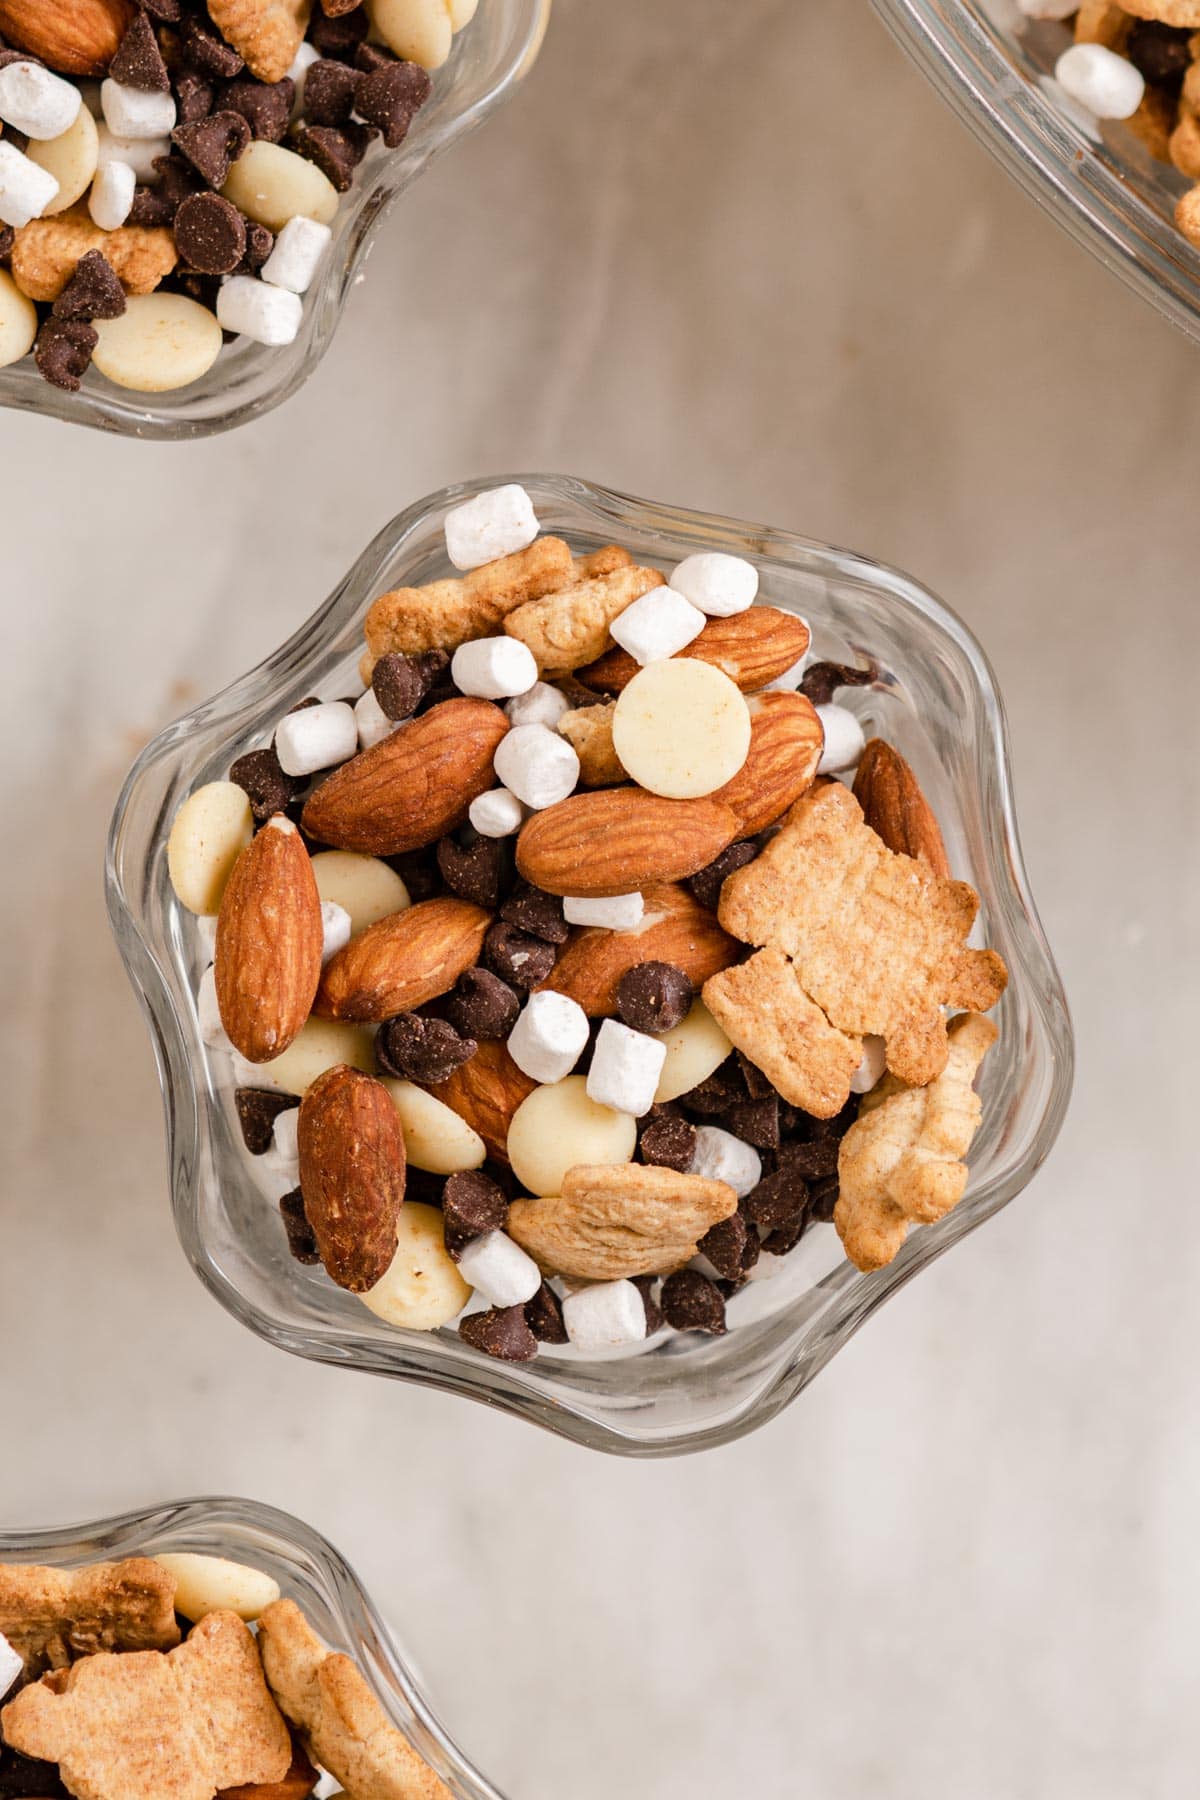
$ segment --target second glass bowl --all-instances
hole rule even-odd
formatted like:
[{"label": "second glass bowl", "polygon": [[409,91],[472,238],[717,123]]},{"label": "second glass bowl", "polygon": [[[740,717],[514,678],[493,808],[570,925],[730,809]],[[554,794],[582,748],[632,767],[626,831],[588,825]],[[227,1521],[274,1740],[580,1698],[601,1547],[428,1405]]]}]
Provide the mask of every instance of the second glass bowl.
[{"label": "second glass bowl", "polygon": [[[413,506],[382,530],[323,606],[268,661],[160,734],[141,755],[126,781],[111,827],[107,871],[110,916],[129,972],[153,1031],[165,1104],[173,1204],[181,1243],[203,1281],[233,1314],[269,1341],[303,1356],[436,1386],[494,1405],[593,1447],[634,1455],[662,1455],[722,1443],[763,1423],[793,1398],[865,1320],[907,1281],[1024,1189],[1055,1140],[1069,1095],[1074,1050],[1064,997],[1028,891],[1016,832],[1004,719],[993,676],[971,633],[927,591],[895,570],[781,531],[637,500],[564,476],[499,476],[446,489]],[[194,920],[176,901],[167,872],[166,840],[177,806],[196,785],[219,777],[301,697],[356,691],[364,614],[377,593],[449,574],[442,529],[446,508],[505,479],[524,483],[543,527],[583,552],[616,541],[644,561],[669,565],[698,549],[721,549],[750,558],[760,569],[763,601],[802,614],[812,626],[815,656],[877,665],[875,684],[843,694],[871,733],[885,735],[912,764],[942,824],[953,871],[980,892],[982,935],[1007,961],[1011,982],[999,1009],[1000,1042],[983,1067],[984,1122],[972,1150],[968,1195],[941,1225],[916,1230],[888,1269],[864,1276],[846,1262],[832,1227],[813,1227],[771,1280],[753,1282],[733,1299],[727,1337],[671,1336],[650,1341],[640,1354],[590,1360],[546,1345],[529,1365],[491,1362],[449,1328],[428,1335],[389,1328],[322,1274],[291,1259],[275,1208],[264,1201],[241,1144],[232,1104],[232,1074],[211,1064],[200,1036],[194,995],[202,963]]]}]

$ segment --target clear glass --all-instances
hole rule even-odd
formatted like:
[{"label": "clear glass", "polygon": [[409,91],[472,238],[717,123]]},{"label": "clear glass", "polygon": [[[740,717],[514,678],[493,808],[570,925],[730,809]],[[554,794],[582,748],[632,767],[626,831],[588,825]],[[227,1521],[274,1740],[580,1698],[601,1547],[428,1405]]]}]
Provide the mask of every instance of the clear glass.
[{"label": "clear glass", "polygon": [[78,394],[61,391],[43,380],[30,358],[0,370],[0,404],[138,438],[168,440],[197,438],[221,432],[258,418],[292,395],[312,373],[332,341],[350,290],[360,276],[381,223],[394,202],[442,152],[483,121],[514,92],[535,63],[549,19],[552,0],[482,0],[475,18],[457,35],[449,61],[433,75],[433,90],[404,143],[390,152],[377,143],[363,161],[332,222],[333,241],[305,301],[301,331],[290,346],[275,349],[240,339],[224,347],[211,370],[200,380],[175,392],[149,396],[118,388],[92,368]]},{"label": "clear glass", "polygon": [[1073,36],[1064,24],[1024,17],[1013,0],[872,0],[877,12],[945,100],[1018,181],[1074,238],[1186,333],[1200,339],[1200,257],[1174,225],[1175,202],[1192,184],[1171,166],[1156,160],[1125,123],[1093,120],[1050,90],[1055,62]]},{"label": "clear glass", "polygon": [[[634,1455],[663,1455],[724,1442],[762,1423],[795,1397],[854,1331],[908,1280],[1024,1189],[1054,1141],[1068,1100],[1074,1054],[1065,999],[1029,895],[1016,833],[1003,710],[986,658],[966,628],[926,590],[897,571],[784,532],[640,501],[568,477],[502,476],[449,488],[418,503],[385,527],[323,606],[267,662],[167,729],[142,753],[126,781],[111,827],[107,868],[109,916],[153,1034],[163,1086],[175,1221],[186,1252],[205,1284],[245,1325],[296,1354],[444,1388],[486,1402],[596,1448]],[[378,592],[448,574],[442,527],[446,506],[502,480],[522,480],[544,526],[582,551],[614,541],[665,567],[697,548],[721,548],[751,557],[761,570],[763,598],[809,619],[817,654],[842,660],[875,659],[876,685],[847,695],[868,728],[885,734],[914,765],[943,823],[953,867],[981,893],[983,933],[1007,960],[1012,980],[1000,1010],[1001,1040],[983,1068],[984,1124],[974,1147],[969,1194],[942,1225],[917,1230],[890,1268],[867,1277],[846,1264],[832,1227],[814,1227],[771,1280],[751,1283],[731,1304],[728,1336],[662,1335],[633,1354],[590,1360],[544,1345],[535,1363],[515,1365],[489,1360],[463,1343],[452,1328],[425,1335],[389,1328],[323,1275],[291,1259],[275,1209],[262,1196],[241,1143],[232,1104],[232,1074],[204,1054],[193,998],[202,964],[194,923],[175,901],[167,874],[166,839],[178,803],[202,781],[225,776],[234,757],[268,740],[277,718],[304,695],[353,692],[365,611]]]},{"label": "clear glass", "polygon": [[244,1499],[217,1497],[169,1502],[97,1521],[53,1530],[0,1531],[0,1561],[74,1567],[88,1562],[170,1552],[196,1552],[229,1557],[261,1569],[276,1579],[284,1595],[295,1600],[326,1643],[354,1659],[392,1720],[442,1778],[456,1800],[504,1800],[499,1790],[471,1764],[432,1712],[404,1658],[368,1598],[356,1574],[327,1540],[301,1521],[282,1511]]}]

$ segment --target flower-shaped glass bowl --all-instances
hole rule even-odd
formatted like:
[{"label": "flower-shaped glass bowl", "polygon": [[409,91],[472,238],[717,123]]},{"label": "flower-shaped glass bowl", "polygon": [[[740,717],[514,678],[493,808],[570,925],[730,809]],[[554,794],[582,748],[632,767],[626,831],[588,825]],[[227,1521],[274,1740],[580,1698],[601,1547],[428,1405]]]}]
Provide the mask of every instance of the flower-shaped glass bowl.
[{"label": "flower-shaped glass bowl", "polygon": [[[898,572],[788,533],[634,500],[571,478],[497,477],[447,489],[409,509],[381,531],[327,602],[267,662],[162,733],[136,761],[118,803],[109,840],[107,879],[113,928],[153,1030],[165,1100],[173,1203],[183,1246],[201,1278],[242,1321],[273,1342],[301,1355],[451,1389],[515,1413],[592,1446],[632,1454],[663,1454],[719,1443],[760,1424],[793,1398],[862,1322],[908,1279],[1004,1205],[1025,1186],[1054,1141],[1071,1087],[1072,1041],[1064,997],[1027,889],[1015,827],[1002,706],[984,655],[963,625],[928,592]],[[232,1074],[203,1051],[194,996],[203,961],[194,922],[173,897],[167,871],[166,838],[177,806],[195,786],[225,775],[234,757],[269,738],[276,720],[304,695],[353,692],[365,611],[377,593],[450,573],[441,530],[446,508],[500,479],[523,480],[543,526],[584,550],[614,541],[666,567],[697,548],[720,548],[752,558],[761,571],[762,598],[808,618],[817,655],[844,661],[870,657],[879,671],[873,686],[846,694],[867,727],[888,737],[914,765],[943,825],[953,866],[981,895],[983,936],[1005,957],[1012,978],[998,1015],[1002,1035],[983,1070],[984,1123],[974,1146],[968,1196],[940,1226],[915,1230],[890,1268],[866,1277],[845,1262],[832,1227],[814,1227],[770,1281],[753,1281],[731,1304],[728,1336],[662,1335],[632,1354],[595,1360],[545,1346],[532,1364],[489,1361],[447,1329],[430,1335],[397,1331],[289,1254],[275,1208],[263,1199],[240,1141],[231,1100]]]},{"label": "flower-shaped glass bowl", "polygon": [[98,1561],[175,1552],[194,1552],[231,1558],[264,1571],[277,1581],[284,1596],[294,1599],[329,1648],[345,1653],[358,1665],[393,1722],[446,1783],[455,1800],[503,1800],[499,1792],[467,1759],[432,1713],[412,1673],[351,1568],[330,1543],[303,1522],[279,1510],[243,1499],[216,1497],[171,1502],[77,1526],[48,1530],[0,1531],[0,1562],[35,1563],[67,1568]]},{"label": "flower-shaped glass bowl", "polygon": [[954,110],[1009,171],[1070,234],[1189,335],[1200,339],[1200,255],[1174,226],[1173,211],[1179,195],[1192,185],[1172,166],[1156,160],[1125,122],[1093,120],[1070,102],[1052,79],[1057,58],[1073,39],[1068,25],[1024,17],[1014,0],[872,0],[878,13]]},{"label": "flower-shaped glass bowl", "polygon": [[389,207],[442,151],[483,121],[514,91],[536,63],[553,0],[482,0],[474,19],[457,34],[449,60],[433,74],[433,89],[403,144],[390,152],[377,143],[362,162],[332,221],[333,240],[305,300],[301,330],[289,346],[273,349],[241,338],[225,346],[204,378],[176,391],[151,396],[122,389],[91,369],[79,393],[67,393],[44,381],[29,357],[0,371],[0,403],[138,438],[183,439],[218,433],[257,418],[292,395],[313,371],[332,341],[345,304]]}]

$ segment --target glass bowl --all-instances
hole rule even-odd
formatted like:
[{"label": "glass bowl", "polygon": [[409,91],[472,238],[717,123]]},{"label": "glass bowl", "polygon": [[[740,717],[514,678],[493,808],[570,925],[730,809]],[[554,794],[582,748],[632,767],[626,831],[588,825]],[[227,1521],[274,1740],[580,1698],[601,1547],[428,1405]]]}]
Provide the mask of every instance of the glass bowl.
[{"label": "glass bowl", "polygon": [[483,121],[518,88],[537,60],[553,0],[483,0],[473,21],[456,36],[450,58],[434,75],[431,95],[401,147],[389,152],[377,143],[364,159],[332,222],[333,239],[314,283],[305,297],[301,329],[290,346],[274,349],[241,339],[224,347],[208,374],[185,388],[161,395],[138,394],[109,382],[92,368],[78,393],[66,393],[43,380],[30,357],[0,370],[0,404],[137,438],[171,440],[197,438],[225,431],[261,416],[291,396],[311,374],[330,345],[352,286],[359,278],[383,218],[391,206],[438,155]]},{"label": "glass bowl", "polygon": [[1173,224],[1175,202],[1193,184],[1171,166],[1156,160],[1125,123],[1093,120],[1070,102],[1053,81],[1054,63],[1073,38],[1064,24],[1025,18],[1013,0],[873,0],[876,11],[946,101],[1015,178],[1074,238],[1192,338],[1200,338],[1200,256]]},{"label": "glass bowl", "polygon": [[[115,936],[152,1029],[164,1097],[173,1205],[183,1247],[202,1280],[239,1319],[270,1341],[299,1355],[448,1389],[513,1413],[593,1447],[634,1455],[667,1454],[721,1443],[762,1424],[796,1395],[855,1330],[904,1283],[1022,1191],[1048,1152],[1061,1123],[1072,1079],[1072,1039],[1064,995],[1029,895],[1016,833],[1003,709],[985,657],[965,626],[924,589],[894,569],[776,530],[633,499],[570,477],[498,476],[445,489],[410,508],[383,529],[324,605],[268,661],[158,735],[136,761],[118,801],[108,844],[107,890]],[[389,1328],[322,1274],[291,1259],[275,1208],[264,1200],[241,1143],[232,1104],[232,1075],[206,1059],[193,998],[203,961],[194,921],[176,902],[167,874],[166,837],[179,802],[197,785],[225,775],[234,757],[269,738],[275,720],[304,695],[355,692],[364,614],[376,593],[448,574],[442,523],[448,505],[508,479],[524,482],[544,528],[584,551],[615,540],[643,559],[669,565],[694,549],[721,548],[752,558],[762,573],[763,598],[809,619],[817,655],[846,662],[871,657],[879,669],[875,685],[845,694],[869,731],[884,733],[913,764],[942,822],[953,867],[980,891],[983,934],[1006,958],[1012,980],[999,1012],[1001,1041],[983,1067],[984,1123],[973,1149],[969,1194],[941,1225],[917,1229],[890,1268],[864,1276],[845,1262],[832,1227],[812,1227],[772,1280],[753,1282],[730,1303],[731,1332],[721,1339],[660,1335],[631,1355],[585,1360],[572,1350],[544,1346],[532,1364],[489,1361],[448,1329],[428,1335]]]},{"label": "glass bowl", "polygon": [[438,1722],[353,1570],[327,1540],[290,1514],[244,1499],[216,1497],[171,1502],[80,1525],[50,1530],[0,1530],[0,1560],[72,1567],[88,1562],[170,1552],[195,1552],[227,1557],[258,1567],[276,1579],[284,1596],[294,1599],[330,1648],[347,1654],[357,1664],[392,1720],[443,1779],[457,1800],[503,1800],[503,1796],[469,1761]]}]

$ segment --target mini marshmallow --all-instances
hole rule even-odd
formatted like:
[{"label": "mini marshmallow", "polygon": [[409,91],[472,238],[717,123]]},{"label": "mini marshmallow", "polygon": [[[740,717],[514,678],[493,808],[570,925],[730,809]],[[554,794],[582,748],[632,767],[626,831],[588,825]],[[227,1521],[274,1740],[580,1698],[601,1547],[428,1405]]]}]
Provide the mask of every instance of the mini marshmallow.
[{"label": "mini marshmallow", "polygon": [[579,777],[579,760],[574,748],[554,731],[540,724],[513,727],[500,742],[494,757],[495,772],[501,783],[529,807],[539,810],[557,803],[572,794]]},{"label": "mini marshmallow", "polygon": [[611,624],[610,633],[614,640],[642,665],[673,656],[693,640],[705,626],[705,615],[685,598],[668,587],[657,587],[631,603]]},{"label": "mini marshmallow", "polygon": [[229,1042],[223,1026],[217,1000],[215,980],[215,968],[210,965],[201,976],[197,991],[197,1014],[202,1041],[208,1048],[230,1048]]},{"label": "mini marshmallow", "polygon": [[445,521],[445,540],[449,559],[457,569],[467,571],[526,548],[537,536],[539,528],[529,495],[519,484],[509,484],[477,495],[447,513]]},{"label": "mini marshmallow", "polygon": [[368,688],[355,704],[354,709],[357,725],[359,749],[368,749],[388,736],[397,728],[397,724],[384,713],[372,689]]},{"label": "mini marshmallow", "polygon": [[218,920],[217,915],[194,915],[194,923],[197,937],[203,956],[210,962],[214,959],[216,934]]},{"label": "mini marshmallow", "polygon": [[749,1194],[762,1178],[762,1160],[755,1150],[741,1139],[718,1127],[702,1126],[697,1128],[695,1149],[690,1172],[708,1179],[724,1181],[733,1188],[739,1199]]},{"label": "mini marshmallow", "polygon": [[503,787],[498,787],[479,796],[471,802],[468,813],[470,824],[484,837],[499,838],[511,835],[519,829],[526,816],[526,809],[513,793]]},{"label": "mini marshmallow", "polygon": [[552,729],[571,707],[565,695],[555,687],[539,680],[527,691],[509,700],[504,709],[512,725],[543,724]]},{"label": "mini marshmallow", "polygon": [[618,931],[634,930],[642,921],[644,914],[644,900],[640,891],[630,894],[597,898],[580,898],[568,897],[563,901],[564,917],[567,923],[583,926],[596,926]]},{"label": "mini marshmallow", "polygon": [[33,61],[15,61],[0,70],[0,119],[32,139],[46,141],[59,137],[75,123],[82,103],[80,89]]},{"label": "mini marshmallow", "polygon": [[666,1042],[630,1028],[613,1018],[606,1018],[600,1028],[586,1082],[586,1093],[593,1102],[636,1117],[644,1115],[653,1104],[666,1056]]},{"label": "mini marshmallow", "polygon": [[321,913],[323,932],[322,965],[326,963],[349,942],[352,932],[352,921],[350,913],[337,902],[321,902]]},{"label": "mini marshmallow", "polygon": [[249,276],[234,276],[224,281],[217,294],[216,315],[223,329],[271,347],[282,347],[295,341],[303,315],[303,306],[299,295]]},{"label": "mini marshmallow", "polygon": [[1145,79],[1133,63],[1100,44],[1078,42],[1064,51],[1055,65],[1055,77],[1065,93],[1098,119],[1127,119],[1136,112],[1145,94]]},{"label": "mini marshmallow", "polygon": [[833,703],[816,707],[824,732],[824,746],[817,774],[826,774],[854,767],[860,759],[865,746],[865,737],[857,717],[847,708]]},{"label": "mini marshmallow", "polygon": [[160,138],[171,133],[176,123],[176,103],[170,92],[132,87],[118,82],[109,77],[101,85],[101,103],[106,124],[117,138],[143,139]]},{"label": "mini marshmallow", "polygon": [[329,226],[317,220],[298,215],[288,220],[276,237],[274,247],[259,271],[262,281],[302,295],[310,286],[332,237]]},{"label": "mini marshmallow", "polygon": [[886,1072],[886,1042],[881,1036],[869,1035],[863,1038],[863,1055],[859,1067],[850,1080],[851,1093],[862,1094],[869,1092]]},{"label": "mini marshmallow", "polygon": [[287,714],[277,726],[274,742],[276,754],[285,773],[293,777],[306,776],[345,761],[354,755],[358,748],[358,723],[354,709],[345,701],[323,703]]},{"label": "mini marshmallow", "polygon": [[509,1053],[521,1071],[539,1083],[554,1084],[571,1072],[587,1044],[589,1033],[588,1016],[577,1003],[566,996],[547,990],[532,994],[519,1016],[507,1041]]},{"label": "mini marshmallow", "polygon": [[494,700],[509,698],[526,693],[537,681],[538,671],[534,656],[526,644],[515,638],[502,635],[471,640],[459,647],[453,654],[450,671],[452,680],[463,694]]},{"label": "mini marshmallow", "polygon": [[458,1257],[458,1266],[463,1279],[492,1306],[502,1308],[523,1304],[534,1296],[541,1284],[541,1272],[534,1260],[504,1232],[497,1230],[485,1234],[469,1242]]},{"label": "mini marshmallow", "polygon": [[4,1699],[24,1670],[24,1660],[4,1635],[0,1632],[0,1700]]},{"label": "mini marshmallow", "polygon": [[124,162],[110,160],[100,164],[91,186],[88,201],[88,209],[93,222],[101,229],[107,231],[116,230],[126,222],[134,201],[137,178],[132,167]]},{"label": "mini marshmallow", "polygon": [[35,163],[10,143],[0,137],[0,223],[19,229],[44,212],[59,192],[59,184],[55,177]]},{"label": "mini marshmallow", "polygon": [[279,1112],[273,1121],[271,1142],[262,1158],[262,1165],[278,1175],[292,1187],[299,1185],[299,1164],[298,1141],[299,1107],[292,1107]]},{"label": "mini marshmallow", "polygon": [[579,1350],[592,1353],[642,1341],[646,1334],[645,1307],[639,1290],[630,1280],[620,1280],[593,1284],[565,1298],[563,1302],[563,1320],[570,1342]]},{"label": "mini marshmallow", "polygon": [[746,559],[720,552],[704,552],[691,555],[678,564],[669,577],[669,587],[683,596],[706,615],[714,617],[732,616],[749,608],[757,595],[759,580],[757,569]]},{"label": "mini marshmallow", "polygon": [[165,136],[146,139],[126,138],[114,134],[105,123],[101,122],[98,128],[98,168],[109,162],[126,163],[132,168],[138,181],[149,184],[158,179],[159,172],[154,167],[155,158],[169,154],[172,146],[170,138]]}]

